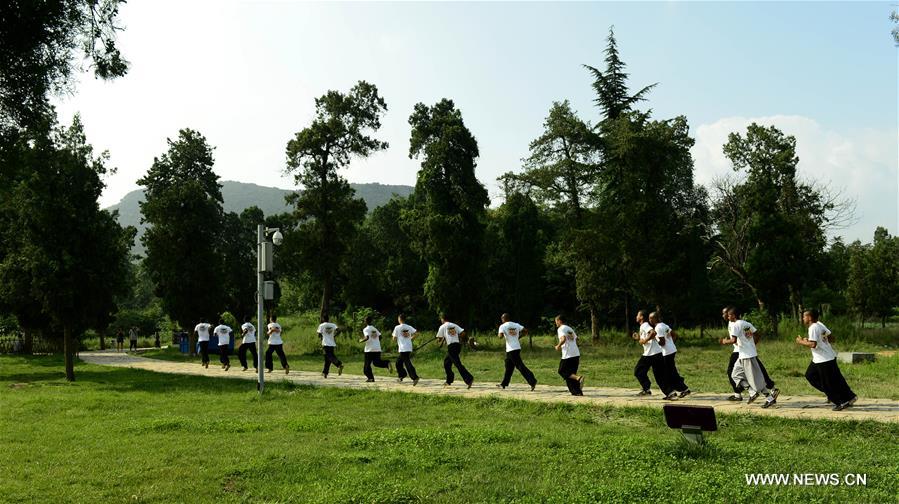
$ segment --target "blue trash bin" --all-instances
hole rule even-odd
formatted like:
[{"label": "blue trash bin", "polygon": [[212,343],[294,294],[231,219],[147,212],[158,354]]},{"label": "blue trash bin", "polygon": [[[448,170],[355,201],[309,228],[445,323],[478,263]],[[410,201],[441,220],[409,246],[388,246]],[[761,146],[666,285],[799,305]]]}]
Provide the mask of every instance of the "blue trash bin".
[{"label": "blue trash bin", "polygon": [[189,335],[185,332],[181,332],[180,334],[179,349],[181,353],[185,354],[189,354]]}]

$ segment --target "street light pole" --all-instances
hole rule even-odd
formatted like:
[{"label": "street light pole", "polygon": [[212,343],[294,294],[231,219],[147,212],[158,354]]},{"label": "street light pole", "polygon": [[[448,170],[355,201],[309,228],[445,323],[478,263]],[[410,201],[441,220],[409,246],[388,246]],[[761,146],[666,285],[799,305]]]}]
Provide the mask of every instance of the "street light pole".
[{"label": "street light pole", "polygon": [[257,230],[257,333],[256,341],[257,347],[257,363],[258,377],[257,388],[260,395],[264,392],[264,364],[262,338],[264,323],[263,319],[264,315],[264,275],[263,252],[263,243],[265,239],[265,225],[259,224]]}]

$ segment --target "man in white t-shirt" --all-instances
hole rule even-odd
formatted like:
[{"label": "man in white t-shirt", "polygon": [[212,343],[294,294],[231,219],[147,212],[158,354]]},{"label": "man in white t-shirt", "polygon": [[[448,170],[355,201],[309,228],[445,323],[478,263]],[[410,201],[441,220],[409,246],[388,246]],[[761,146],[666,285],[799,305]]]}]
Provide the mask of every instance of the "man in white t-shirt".
[{"label": "man in white t-shirt", "polygon": [[667,383],[665,365],[662,353],[662,349],[659,345],[652,326],[649,322],[647,310],[640,310],[636,316],[636,321],[639,326],[639,332],[635,332],[632,336],[642,347],[643,352],[634,369],[634,374],[641,387],[641,391],[636,395],[641,396],[651,395],[651,383],[648,377],[648,373],[651,368],[657,385],[666,397],[672,392]]},{"label": "man in white t-shirt", "polygon": [[365,342],[364,355],[364,363],[363,372],[367,379],[366,382],[375,382],[372,367],[388,368],[389,373],[393,375],[393,368],[391,362],[381,358],[382,351],[380,342],[381,334],[379,330],[372,325],[373,317],[369,314],[364,320],[366,325],[363,331],[363,336],[358,342]]},{"label": "man in white t-shirt", "polygon": [[277,321],[277,315],[271,315],[270,322],[267,327],[268,343],[268,347],[265,356],[265,364],[267,372],[273,372],[273,353],[277,353],[279,357],[282,368],[285,370],[285,374],[289,374],[289,365],[283,350],[282,327]]},{"label": "man in white t-shirt", "polygon": [[343,363],[335,356],[336,340],[336,336],[340,330],[338,326],[330,322],[328,316],[324,316],[316,332],[321,340],[324,357],[324,363],[322,373],[322,378],[327,378],[332,364],[336,366],[338,370],[338,376],[342,375],[343,367]]},{"label": "man in white t-shirt", "polygon": [[808,338],[797,336],[796,343],[811,349],[812,355],[812,361],[806,371],[806,378],[813,387],[826,395],[829,402],[833,404],[833,411],[840,411],[853,405],[857,401],[857,396],[851,389],[839,369],[837,362],[837,355],[831,344],[833,337],[831,332],[824,324],[820,322],[817,310],[806,310],[803,314],[803,321],[808,328]]},{"label": "man in white t-shirt", "polygon": [[214,332],[218,339],[218,349],[220,357],[220,362],[224,371],[228,371],[230,368],[230,360],[229,356],[230,344],[230,340],[232,329],[224,323],[224,319],[219,319],[219,325],[215,327]]},{"label": "man in white t-shirt", "polygon": [[504,389],[509,385],[514,370],[517,368],[526,381],[530,386],[532,391],[536,388],[537,381],[534,375],[523,362],[521,358],[521,347],[520,338],[527,335],[528,331],[524,326],[512,321],[508,313],[501,314],[501,324],[498,329],[498,337],[504,338],[506,347],[505,366],[505,370],[502,382],[497,386]]},{"label": "man in white t-shirt", "polygon": [[204,368],[208,368],[209,360],[208,351],[210,336],[209,332],[212,327],[211,324],[207,323],[205,319],[201,319],[200,323],[196,325],[194,330],[198,336],[198,344],[201,356],[201,364]]},{"label": "man in white t-shirt", "polygon": [[129,351],[137,351],[138,335],[138,330],[136,326],[132,326],[129,331],[129,344],[130,342]]},{"label": "man in white t-shirt", "polygon": [[238,356],[244,372],[248,369],[247,357],[246,355],[248,350],[252,354],[254,369],[258,369],[258,354],[256,348],[256,330],[253,324],[251,323],[252,317],[247,316],[241,327],[241,332],[243,336],[242,342],[238,350]]},{"label": "man in white t-shirt", "polygon": [[573,329],[564,323],[562,315],[557,315],[555,319],[557,330],[558,343],[555,347],[556,351],[561,351],[561,358],[558,373],[565,381],[570,393],[575,396],[583,396],[583,386],[585,379],[582,375],[577,374],[579,366],[580,354],[577,344],[577,335]]},{"label": "man in white t-shirt", "polygon": [[661,348],[666,374],[665,382],[667,387],[671,389],[664,399],[669,400],[673,400],[677,398],[683,398],[691,394],[689,387],[685,384],[684,380],[677,370],[675,359],[677,354],[677,349],[674,343],[677,334],[666,324],[662,320],[661,315],[657,311],[649,314],[650,323],[654,326],[652,331]]},{"label": "man in white t-shirt", "polygon": [[[727,400],[739,402],[742,401],[742,390],[734,381],[732,377],[734,367],[739,357],[739,347],[734,343],[732,352],[731,352],[727,369],[727,377],[733,391],[733,395],[728,396]],[[773,390],[775,386],[760,358],[757,355],[756,361],[764,379],[766,387]],[[722,309],[722,317],[728,328],[728,337],[720,341],[725,341],[733,336],[732,327],[733,323],[729,321],[728,311],[734,307],[728,306]],[[757,342],[758,337],[756,328],[750,324],[752,332]]]},{"label": "man in white t-shirt", "polygon": [[404,314],[400,314],[397,318],[398,325],[396,325],[392,332],[392,338],[396,340],[399,354],[395,365],[398,376],[398,381],[402,382],[406,376],[410,376],[414,387],[419,381],[419,377],[416,370],[411,361],[411,357],[413,352],[413,342],[417,335],[417,330],[413,327],[405,323],[405,318]]},{"label": "man in white t-shirt", "polygon": [[444,367],[446,378],[444,385],[446,387],[452,385],[455,376],[451,368],[455,365],[467,387],[471,388],[473,381],[473,377],[461,362],[460,354],[461,352],[461,340],[465,332],[463,328],[449,321],[446,315],[441,315],[440,319],[442,324],[438,329],[436,336],[441,345],[447,344],[447,355],[444,360]]},{"label": "man in white t-shirt", "polygon": [[749,323],[739,318],[739,311],[731,306],[728,310],[728,318],[733,324],[729,326],[731,334],[729,338],[721,340],[721,344],[736,344],[739,350],[739,356],[733,370],[732,377],[735,383],[740,387],[741,391],[748,388],[750,392],[748,403],[750,404],[756,400],[761,393],[767,397],[762,407],[767,408],[775,404],[779,393],[778,389],[769,390],[766,385],[760,368],[757,361],[757,351],[755,346],[754,327]]}]

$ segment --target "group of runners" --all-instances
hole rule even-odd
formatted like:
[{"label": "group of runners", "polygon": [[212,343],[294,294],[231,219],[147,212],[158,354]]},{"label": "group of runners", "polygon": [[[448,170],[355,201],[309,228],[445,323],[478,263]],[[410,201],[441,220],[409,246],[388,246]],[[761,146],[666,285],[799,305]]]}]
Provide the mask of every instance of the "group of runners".
[{"label": "group of runners", "polygon": [[[676,332],[663,321],[659,313],[642,310],[635,317],[640,329],[631,335],[643,350],[633,372],[640,387],[639,396],[652,396],[650,370],[664,400],[672,401],[687,397],[692,393],[676,366]],[[751,404],[764,395],[761,408],[769,408],[776,403],[779,392],[758,356],[759,332],[750,322],[743,320],[737,308],[730,306],[722,309],[722,316],[728,327],[727,337],[719,339],[721,345],[733,345],[727,369],[727,377],[734,393],[727,400],[741,402],[744,392],[748,392],[747,403]],[[821,322],[815,309],[803,312],[803,322],[809,328],[807,337],[797,336],[796,343],[811,349],[812,358],[805,375],[811,385],[826,395],[834,410],[838,411],[853,405],[857,398],[844,379],[837,364],[837,355],[831,344],[834,338],[830,330]],[[366,317],[359,343],[364,343],[363,373],[367,382],[375,382],[373,367],[385,368],[401,382],[409,377],[414,387],[420,380],[412,361],[413,343],[419,332],[407,322],[401,313],[391,334],[399,354],[393,362],[382,357],[381,332],[374,326],[372,316]],[[559,314],[554,318],[556,329],[556,350],[561,353],[558,373],[573,396],[582,396],[585,377],[578,373],[580,362],[577,334]],[[453,386],[457,373],[468,389],[475,379],[461,361],[462,342],[467,339],[466,330],[442,315],[434,340],[448,348],[444,359],[445,387]],[[538,381],[522,360],[520,338],[529,334],[527,328],[512,320],[508,313],[504,313],[496,335],[505,342],[505,372],[497,388],[506,389],[516,368],[533,391]],[[203,366],[208,368],[210,331],[218,336],[220,359],[223,371],[230,369],[229,348],[231,329],[221,319],[215,328],[203,320],[196,327]],[[336,337],[342,329],[325,317],[317,329],[323,351],[322,377],[327,379],[333,366],[339,375],[343,374],[344,364],[336,355]],[[283,370],[288,374],[290,369],[283,350],[282,329],[273,315],[267,326],[268,346],[265,356],[265,369],[273,372],[273,354],[277,352]],[[237,355],[245,372],[248,368],[246,353],[252,353],[254,369],[258,358],[256,347],[256,330],[248,318],[241,327],[243,338]]]}]

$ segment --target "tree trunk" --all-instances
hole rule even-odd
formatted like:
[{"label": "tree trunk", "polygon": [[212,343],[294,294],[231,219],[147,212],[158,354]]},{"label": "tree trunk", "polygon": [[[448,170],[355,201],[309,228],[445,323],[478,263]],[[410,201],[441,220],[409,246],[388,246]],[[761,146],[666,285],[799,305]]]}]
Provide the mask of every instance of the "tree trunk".
[{"label": "tree trunk", "polygon": [[75,381],[74,366],[75,343],[72,337],[71,328],[69,325],[64,325],[64,344],[65,366],[66,381],[73,382]]},{"label": "tree trunk", "polygon": [[599,341],[598,317],[596,307],[594,302],[590,302],[589,306],[590,310],[591,324],[591,338],[593,342]]},{"label": "tree trunk", "polygon": [[320,321],[323,321],[330,316],[330,301],[331,297],[332,281],[330,275],[326,275],[324,279],[323,285],[323,289],[320,312]]},{"label": "tree trunk", "polygon": [[24,334],[24,339],[23,343],[24,347],[23,350],[24,354],[28,355],[32,355],[33,353],[34,331],[31,328],[25,327],[23,328]]},{"label": "tree trunk", "polygon": [[106,349],[105,342],[105,330],[101,330],[99,331],[100,345],[100,350],[104,350]]},{"label": "tree trunk", "polygon": [[882,324],[882,328],[885,328],[886,320],[886,316],[883,316],[881,319]]},{"label": "tree trunk", "polygon": [[[189,350],[188,355],[194,358],[197,354],[196,350],[197,340],[197,336],[195,331],[190,331],[188,334]],[[262,334],[262,328],[261,330],[262,325],[260,323],[260,327],[257,330]]]}]

